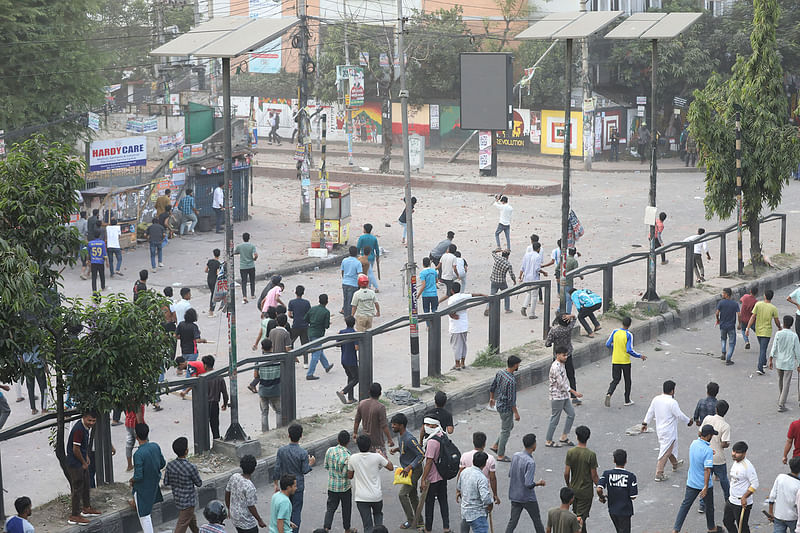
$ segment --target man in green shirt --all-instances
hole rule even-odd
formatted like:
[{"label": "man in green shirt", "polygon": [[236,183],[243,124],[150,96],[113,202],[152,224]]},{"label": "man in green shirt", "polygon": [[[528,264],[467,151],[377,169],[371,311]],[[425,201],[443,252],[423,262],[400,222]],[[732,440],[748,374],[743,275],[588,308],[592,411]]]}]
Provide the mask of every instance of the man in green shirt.
[{"label": "man in green shirt", "polygon": [[594,495],[592,486],[598,483],[599,479],[597,472],[598,463],[595,452],[587,448],[587,442],[591,433],[589,428],[585,426],[579,426],[575,431],[578,441],[578,446],[568,451],[566,455],[564,477],[566,483],[574,492],[573,512],[581,519],[582,531],[586,531],[585,526],[591,507]]},{"label": "man in green shirt", "polygon": [[291,523],[292,505],[290,498],[295,494],[297,488],[297,484],[295,476],[291,474],[283,474],[280,479],[280,491],[274,493],[270,503],[270,514],[269,533],[292,533],[294,524]]},{"label": "man in green shirt", "polygon": [[563,487],[560,491],[560,497],[561,503],[560,507],[548,510],[546,533],[579,533],[582,529],[581,519],[568,510],[574,499],[574,491],[568,487]]},{"label": "man in green shirt", "polygon": [[778,316],[778,310],[771,302],[774,295],[774,291],[769,289],[764,292],[764,300],[757,302],[753,308],[751,317],[747,325],[746,332],[747,336],[755,324],[755,331],[759,344],[760,350],[756,373],[759,375],[764,375],[764,367],[767,362],[767,350],[772,333],[772,320],[780,331],[781,325]]},{"label": "man in green shirt", "polygon": [[[319,305],[313,307],[305,314],[305,320],[309,324],[308,331],[310,342],[325,335],[326,329],[330,327],[330,311],[326,308],[328,301],[328,297],[326,293],[319,296]],[[321,362],[326,373],[330,372],[334,365],[327,360],[322,349],[313,351],[306,377],[307,380],[318,380],[319,378],[314,373],[318,362]]]},{"label": "man in green shirt", "polygon": [[240,269],[242,288],[243,305],[248,303],[247,294],[247,281],[249,277],[251,298],[255,298],[255,262],[258,258],[258,256],[255,245],[250,242],[250,234],[246,232],[242,236],[243,242],[237,245],[234,250],[234,254],[240,255]]}]

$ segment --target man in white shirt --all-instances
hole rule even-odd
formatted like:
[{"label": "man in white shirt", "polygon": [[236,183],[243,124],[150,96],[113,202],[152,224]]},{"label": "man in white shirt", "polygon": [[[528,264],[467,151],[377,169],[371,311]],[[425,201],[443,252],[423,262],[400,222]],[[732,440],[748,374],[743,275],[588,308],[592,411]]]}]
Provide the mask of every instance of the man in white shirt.
[{"label": "man in white shirt", "polygon": [[[109,226],[106,227],[106,244],[110,274],[112,278],[115,274],[118,276],[122,276],[121,270],[122,256],[120,241],[121,229],[115,218],[112,218]],[[114,260],[115,256],[117,260],[116,265],[116,271],[114,267]]]},{"label": "man in white shirt", "polygon": [[380,471],[383,467],[390,472],[394,470],[393,464],[385,457],[379,453],[369,452],[372,445],[371,439],[366,435],[360,435],[357,439],[359,453],[355,453],[350,456],[347,467],[348,471],[348,478],[352,480],[353,497],[362,520],[364,532],[371,531],[375,525],[383,525],[383,507]]},{"label": "man in white shirt", "polygon": [[770,520],[774,525],[774,533],[795,533],[798,518],[797,505],[797,496],[800,492],[800,457],[793,457],[789,462],[790,473],[777,475],[768,498]]},{"label": "man in white shirt", "polygon": [[190,299],[191,301],[191,289],[187,287],[183,287],[180,291],[181,299],[177,303],[170,305],[170,311],[175,312],[176,324],[179,324],[184,321],[185,312],[191,307]]},{"label": "man in white shirt", "polygon": [[[536,281],[540,280],[540,274],[547,275],[542,269],[542,257],[540,253],[541,245],[538,241],[532,243],[530,249],[523,258],[519,278],[521,282]],[[527,291],[523,305],[520,311],[523,316],[527,315],[529,319],[536,319],[536,305],[537,299],[533,289]],[[529,306],[530,310],[525,312]]]},{"label": "man in white shirt", "polygon": [[[463,309],[449,314],[449,322],[450,344],[454,352],[455,364],[450,370],[460,370],[465,368],[465,360],[467,353],[467,335],[469,327],[467,309]],[[442,296],[439,301],[449,300],[448,304],[452,307],[463,300],[469,299],[474,296],[485,296],[484,294],[472,293],[462,293],[459,282],[452,282],[452,287],[453,293]],[[440,264],[444,263],[444,255]]]},{"label": "man in white shirt", "polygon": [[[712,475],[716,475],[724,495],[725,501],[729,498],[729,482],[726,465],[726,454],[725,450],[730,446],[730,426],[724,418],[729,409],[729,405],[727,401],[723,400],[718,400],[716,407],[716,415],[706,415],[700,425],[701,428],[706,425],[710,425],[719,433],[711,437],[710,446],[714,452],[713,459]],[[704,500],[701,499],[699,508],[705,510]]]},{"label": "man in white shirt", "polygon": [[496,195],[494,205],[499,211],[499,219],[497,228],[495,234],[497,248],[501,248],[499,235],[504,232],[507,243],[506,249],[510,251],[510,229],[511,219],[513,211],[513,207],[509,205],[507,196]]},{"label": "man in white shirt", "polygon": [[664,468],[668,459],[672,465],[674,472],[685,461],[677,459],[678,421],[682,422],[691,427],[694,421],[683,413],[674,397],[676,383],[671,380],[666,380],[662,386],[663,393],[652,400],[642,424],[642,432],[646,430],[649,423],[655,418],[656,430],[660,446],[655,477],[655,481],[659,482],[667,480],[668,476],[664,475]]},{"label": "man in white shirt", "polygon": [[[708,250],[707,242],[695,243],[693,248],[694,266],[694,271],[698,283],[705,281],[704,274],[704,270],[703,255],[705,254],[709,262],[712,259]],[[682,242],[689,242],[697,240],[705,233],[705,228],[698,228],[697,234],[687,238]]]},{"label": "man in white shirt", "polygon": [[737,441],[732,448],[732,456],[734,460],[730,472],[730,495],[726,502],[724,513],[723,523],[728,531],[737,531],[741,533],[750,533],[748,522],[753,502],[753,496],[759,485],[757,474],[752,464],[746,457],[748,446],[744,441]]},{"label": "man in white shirt", "polygon": [[436,268],[439,272],[439,278],[445,285],[447,289],[445,294],[450,295],[453,293],[452,288],[454,281],[458,276],[456,268],[456,258],[455,253],[458,247],[454,244],[450,244],[446,253],[442,255]]},{"label": "man in white shirt", "polygon": [[214,210],[216,221],[216,234],[222,233],[223,215],[224,199],[223,182],[218,182],[217,187],[213,189],[212,198],[212,209]]}]

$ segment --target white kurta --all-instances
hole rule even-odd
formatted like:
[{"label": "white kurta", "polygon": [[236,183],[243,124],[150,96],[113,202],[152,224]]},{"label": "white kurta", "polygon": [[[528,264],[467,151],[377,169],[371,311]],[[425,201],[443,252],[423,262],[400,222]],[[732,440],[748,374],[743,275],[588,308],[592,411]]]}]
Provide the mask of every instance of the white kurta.
[{"label": "white kurta", "polygon": [[675,443],[672,450],[672,454],[676,457],[678,456],[678,448],[677,444],[678,432],[678,423],[688,424],[690,420],[680,409],[677,401],[670,394],[661,394],[652,400],[646,415],[644,421],[649,426],[654,417],[656,424],[656,430],[660,445],[659,458],[663,457],[672,444]]}]

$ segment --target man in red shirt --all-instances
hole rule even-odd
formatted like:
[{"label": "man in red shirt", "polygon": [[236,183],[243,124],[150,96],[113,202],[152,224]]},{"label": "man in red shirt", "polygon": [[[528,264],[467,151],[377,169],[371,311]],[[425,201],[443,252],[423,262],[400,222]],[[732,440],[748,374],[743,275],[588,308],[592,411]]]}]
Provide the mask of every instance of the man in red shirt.
[{"label": "man in red shirt", "polygon": [[794,445],[792,457],[796,457],[800,456],[800,419],[799,419],[792,422],[789,427],[788,431],[786,445],[785,443],[783,454],[783,464],[787,464],[788,460],[788,454]]},{"label": "man in red shirt", "polygon": [[758,288],[755,284],[750,289],[749,293],[743,295],[740,300],[741,305],[740,314],[740,327],[745,344],[745,349],[750,349],[750,341],[747,332],[747,325],[752,315],[752,310],[757,302]]},{"label": "man in red shirt", "polygon": [[[185,370],[185,377],[188,378],[196,377],[206,372],[208,367],[213,368],[214,362],[214,357],[208,355],[203,357],[201,361],[187,361],[184,357],[180,356],[175,359],[176,360],[178,373]],[[189,387],[181,391],[180,395],[182,399],[185,399],[186,394],[192,389]]]}]

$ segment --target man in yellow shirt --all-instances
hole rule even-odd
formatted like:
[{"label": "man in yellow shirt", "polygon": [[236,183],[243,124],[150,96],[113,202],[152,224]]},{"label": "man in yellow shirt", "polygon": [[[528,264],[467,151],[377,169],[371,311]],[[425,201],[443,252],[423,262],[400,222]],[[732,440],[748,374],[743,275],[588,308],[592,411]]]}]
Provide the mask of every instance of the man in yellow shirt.
[{"label": "man in yellow shirt", "polygon": [[612,379],[604,403],[606,407],[610,407],[610,403],[611,397],[624,374],[625,384],[625,406],[629,406],[634,404],[630,397],[631,389],[631,356],[645,360],[647,357],[635,351],[633,347],[633,335],[629,330],[632,321],[630,317],[624,317],[622,321],[622,328],[615,329],[608,338],[606,346],[612,349]]},{"label": "man in yellow shirt", "polygon": [[156,216],[160,215],[166,211],[167,207],[171,205],[171,192],[168,188],[164,191],[164,195],[157,197],[155,202]]},{"label": "man in yellow shirt", "polygon": [[771,302],[774,295],[774,290],[767,289],[764,294],[764,300],[757,302],[753,308],[751,317],[747,325],[746,332],[748,336],[755,323],[755,332],[758,340],[760,352],[756,371],[758,375],[764,375],[764,367],[767,362],[767,351],[770,339],[772,335],[772,323],[773,319],[778,330],[782,330],[778,315],[778,310]]}]

